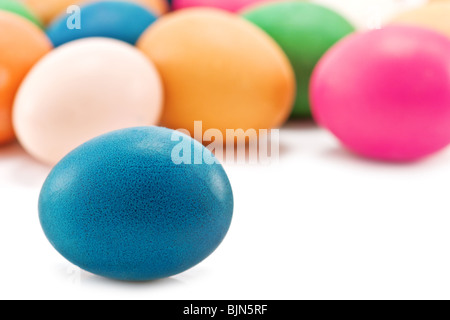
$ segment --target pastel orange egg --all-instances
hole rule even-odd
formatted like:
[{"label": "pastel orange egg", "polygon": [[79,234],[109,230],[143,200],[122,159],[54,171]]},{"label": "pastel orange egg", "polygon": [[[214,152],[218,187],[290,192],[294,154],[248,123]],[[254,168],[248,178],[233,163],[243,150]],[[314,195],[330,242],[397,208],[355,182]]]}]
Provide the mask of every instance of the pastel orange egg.
[{"label": "pastel orange egg", "polygon": [[411,10],[403,12],[395,17],[390,21],[390,24],[396,24],[416,26],[431,29],[437,32],[440,32],[450,38],[450,22],[448,17],[450,13],[450,1],[434,1],[434,2],[416,9]]},{"label": "pastel orange egg", "polygon": [[259,130],[279,127],[286,121],[292,109],[295,96],[295,77],[288,59],[279,46],[265,33],[255,26],[235,15],[221,10],[201,8],[182,10],[162,17],[146,31],[136,45],[154,62],[162,77],[166,93],[162,121],[162,125],[174,129],[186,129],[193,135],[195,121],[202,121],[203,132],[209,129],[217,129],[221,131],[225,140],[227,129]]},{"label": "pastel orange egg", "polygon": [[[95,0],[24,0],[24,2],[30,9],[36,13],[45,24],[49,23],[53,20],[59,15],[65,13],[68,7],[72,5],[81,5],[90,2],[97,1]],[[159,15],[166,13],[170,9],[166,0],[127,0],[141,4],[147,7],[155,13]]]},{"label": "pastel orange egg", "polygon": [[15,95],[23,79],[27,73],[38,60],[52,49],[52,45],[46,35],[37,26],[25,19],[12,13],[4,12],[0,12],[0,143],[8,142],[14,139],[14,132],[12,124],[12,107]]}]

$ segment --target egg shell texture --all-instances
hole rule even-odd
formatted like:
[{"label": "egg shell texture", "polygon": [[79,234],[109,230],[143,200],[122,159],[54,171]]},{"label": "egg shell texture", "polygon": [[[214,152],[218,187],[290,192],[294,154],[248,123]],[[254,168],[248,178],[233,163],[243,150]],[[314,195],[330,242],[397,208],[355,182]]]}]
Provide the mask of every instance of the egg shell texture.
[{"label": "egg shell texture", "polygon": [[[76,149],[60,162],[51,172],[42,189],[39,202],[40,221],[47,237],[55,248],[70,261],[83,269],[102,276],[121,280],[140,281],[157,279],[174,275],[192,267],[210,255],[224,239],[231,223],[233,208],[233,194],[226,174],[221,164],[187,164],[175,165],[171,158],[171,154],[180,136],[187,137],[168,129],[155,127],[139,127],[116,131],[94,139]],[[189,139],[192,152],[210,152],[193,139]]]}]

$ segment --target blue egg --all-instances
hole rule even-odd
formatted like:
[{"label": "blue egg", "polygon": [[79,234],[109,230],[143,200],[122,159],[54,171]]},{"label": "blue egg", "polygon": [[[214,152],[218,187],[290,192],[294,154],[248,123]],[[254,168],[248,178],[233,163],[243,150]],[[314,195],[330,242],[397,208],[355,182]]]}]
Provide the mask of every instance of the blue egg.
[{"label": "blue egg", "polygon": [[[72,263],[89,272],[108,278],[130,281],[147,281],[176,275],[196,265],[209,256],[225,238],[231,223],[233,212],[233,197],[230,183],[224,170],[209,150],[193,139],[176,131],[157,127],[139,127],[115,131],[93,139],[74,150],[56,165],[44,183],[39,200],[39,214],[41,225],[49,241],[59,253]],[[216,161],[198,161],[203,154],[205,160],[212,159]]]},{"label": "blue egg", "polygon": [[74,40],[90,37],[106,37],[124,41],[130,44],[134,45],[142,34],[158,18],[151,11],[142,6],[132,2],[116,1],[102,1],[92,3],[82,6],[80,12],[74,12],[59,17],[52,23],[47,30],[47,34],[55,47]]}]

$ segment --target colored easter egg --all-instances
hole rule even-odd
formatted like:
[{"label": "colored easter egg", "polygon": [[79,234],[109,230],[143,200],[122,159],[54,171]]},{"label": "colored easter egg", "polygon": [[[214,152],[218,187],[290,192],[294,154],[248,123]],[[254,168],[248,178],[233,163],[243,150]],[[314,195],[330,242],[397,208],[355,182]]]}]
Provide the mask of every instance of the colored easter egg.
[{"label": "colored easter egg", "polygon": [[[166,13],[170,10],[169,3],[167,0],[128,0],[145,6],[148,8],[157,15],[161,15]],[[88,0],[91,1],[97,1],[95,0]]]},{"label": "colored easter egg", "polygon": [[12,124],[12,109],[14,97],[23,79],[27,73],[37,61],[52,49],[51,43],[43,31],[34,24],[27,20],[19,16],[12,13],[2,11],[0,14],[0,144],[14,140],[14,132]]},{"label": "colored easter egg", "polygon": [[295,78],[289,61],[279,46],[263,31],[236,15],[217,9],[202,8],[200,9],[181,10],[161,18],[147,30],[138,42],[138,46],[156,65],[162,77],[166,92],[166,99],[161,122],[164,126],[174,129],[187,129],[194,135],[194,121],[201,121],[203,132],[212,129],[220,130],[225,139],[227,129],[259,130],[274,128],[283,124],[291,112],[295,94]]},{"label": "colored easter egg", "polygon": [[311,116],[309,98],[309,85],[312,72],[317,63],[324,53],[343,37],[354,31],[354,27],[344,18],[330,9],[310,3],[298,1],[285,1],[281,2],[264,4],[243,12],[243,16],[269,34],[281,47],[287,55],[294,69],[297,81],[297,96],[292,116],[297,117]]},{"label": "colored easter egg", "polygon": [[121,130],[106,134],[89,141],[73,151],[55,166],[43,186],[39,201],[39,216],[42,227],[47,237],[56,250],[72,263],[87,271],[108,278],[131,281],[143,281],[159,279],[179,274],[198,264],[215,251],[227,234],[233,216],[233,196],[231,186],[223,167],[217,162],[206,164],[174,163],[172,154],[181,142],[192,155],[198,152],[212,158],[212,154],[194,139],[172,130],[156,127],[141,127]]},{"label": "colored easter egg", "polygon": [[318,123],[332,132],[349,149],[363,156],[388,161],[414,161],[437,152],[447,146],[450,141],[450,66],[450,41],[444,36],[431,30],[414,27],[398,26],[391,26],[383,29],[353,35],[339,43],[328,52],[320,62],[314,73],[311,88],[313,111]]},{"label": "colored easter egg", "polygon": [[[131,2],[111,1],[101,1],[84,5],[81,8],[79,16],[68,14],[62,16],[51,24],[47,30],[47,34],[55,47],[74,40],[90,37],[105,37],[117,39],[128,43],[134,45],[140,36],[157,18],[151,11],[140,5]],[[69,29],[68,25],[72,26]]]},{"label": "colored easter egg", "polygon": [[338,12],[348,19],[359,29],[364,30],[379,29],[394,16],[400,12],[425,5],[430,0],[312,0],[312,2],[326,6]]},{"label": "colored easter egg", "polygon": [[393,18],[390,22],[390,24],[397,24],[410,25],[428,28],[432,29],[445,35],[450,37],[450,22],[449,18],[450,14],[450,1],[447,2],[443,1],[439,2],[437,1],[431,4],[416,9],[405,12]]},{"label": "colored easter egg", "polygon": [[13,122],[20,143],[32,156],[45,163],[54,164],[70,151],[93,137],[113,130],[136,126],[156,125],[160,117],[162,102],[162,87],[160,78],[153,64],[140,52],[132,46],[120,41],[104,38],[91,38],[75,41],[54,50],[39,62],[26,77],[17,94],[14,105]]},{"label": "colored easter egg", "polygon": [[10,12],[21,16],[29,20],[35,24],[40,27],[42,27],[42,23],[36,15],[32,12],[22,3],[16,0],[0,0],[0,10],[2,10]]},{"label": "colored easter egg", "polygon": [[[232,12],[236,12],[246,7],[259,3],[268,1],[266,0],[173,0],[172,5],[175,10],[177,10],[195,7],[211,7],[226,10]],[[271,0],[276,1],[278,0]]]},{"label": "colored easter egg", "polygon": [[[26,5],[47,25],[59,16],[63,15],[67,13],[67,9],[73,5],[77,5],[80,6],[84,4],[93,2],[99,0],[23,0]],[[157,15],[165,14],[169,9],[168,5],[166,0],[116,0],[119,1],[127,1],[140,4],[146,6],[150,10]]]}]

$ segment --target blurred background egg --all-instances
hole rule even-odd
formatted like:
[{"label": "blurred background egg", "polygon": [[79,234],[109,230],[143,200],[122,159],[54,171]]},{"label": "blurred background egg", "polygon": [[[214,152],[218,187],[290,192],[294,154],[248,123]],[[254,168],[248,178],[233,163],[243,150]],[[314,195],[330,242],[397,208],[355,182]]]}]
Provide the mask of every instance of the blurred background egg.
[{"label": "blurred background egg", "polygon": [[398,15],[391,20],[388,24],[397,24],[417,26],[432,29],[446,35],[446,36],[450,37],[450,1],[435,1],[422,7],[404,12]]},{"label": "blurred background egg", "polygon": [[[256,3],[267,2],[267,0],[172,0],[173,9],[177,10],[195,7],[211,7],[226,10],[232,12],[236,12],[246,7],[256,4]],[[276,1],[278,0],[271,0]]]},{"label": "blurred background egg", "polygon": [[330,7],[343,15],[348,19],[359,29],[363,30],[380,29],[384,23],[400,12],[425,5],[429,0],[311,0],[312,2]]},{"label": "blurred background egg", "polygon": [[194,121],[202,121],[204,131],[214,128],[220,130],[225,137],[225,129],[270,129],[282,125],[291,112],[295,95],[295,77],[288,59],[279,46],[266,34],[260,29],[236,15],[217,9],[202,8],[198,9],[181,10],[162,17],[146,31],[138,42],[138,47],[154,62],[162,77],[165,89],[165,104],[161,121],[164,126],[175,129],[186,129],[194,133]]},{"label": "blurred background egg", "polygon": [[80,14],[83,23],[77,28],[68,28],[68,18],[70,14],[64,15],[53,22],[47,29],[47,34],[55,47],[74,40],[90,37],[105,37],[117,39],[128,43],[134,45],[142,33],[157,19],[155,15],[145,7],[131,2],[111,1],[99,1],[82,6]]},{"label": "blurred background egg", "polygon": [[33,156],[39,160],[49,164],[54,164],[75,147],[98,135],[114,130],[134,126],[155,125],[159,120],[162,104],[162,88],[160,78],[154,66],[143,54],[133,47],[121,41],[103,38],[91,38],[76,41],[55,49],[37,64],[27,76],[20,88],[15,101],[13,119],[18,138],[23,147]]},{"label": "blurred background egg", "polygon": [[301,1],[283,1],[279,2],[271,2],[253,7],[243,12],[243,17],[256,25],[269,34],[281,47],[289,58],[296,75],[297,85],[297,97],[292,115],[296,117],[303,117],[311,115],[309,100],[309,86],[311,74],[315,66],[324,53],[328,51],[335,43],[355,30],[353,26],[342,16],[325,7]]},{"label": "blurred background egg", "polygon": [[[95,2],[101,0],[22,0],[46,25],[48,24],[57,18],[67,13],[67,8],[73,5],[77,5],[80,6],[89,3]],[[117,1],[138,3],[145,6],[155,14],[160,15],[166,13],[169,9],[168,3],[164,0],[117,0]]]},{"label": "blurred background egg", "polygon": [[22,3],[20,1],[16,0],[0,0],[0,10],[5,11],[11,12],[21,16],[29,20],[38,26],[42,28],[43,27],[42,23],[38,17],[28,8]]},{"label": "blurred background egg", "polygon": [[319,63],[314,73],[311,88],[311,92],[314,115],[319,124],[329,130],[348,148],[365,157],[388,161],[414,161],[435,153],[447,146],[450,142],[450,40],[441,34],[427,29],[407,26],[390,26],[379,30],[375,30],[350,36],[332,48]]},{"label": "blurred background egg", "polygon": [[198,142],[178,132],[160,127],[141,127],[115,131],[89,141],[72,152],[56,165],[48,177],[41,191],[39,202],[39,218],[46,236],[57,251],[72,263],[85,270],[104,277],[129,281],[148,281],[172,276],[192,268],[213,253],[225,237],[231,224],[234,204],[231,186],[226,173],[219,163],[193,165],[188,163],[175,164],[172,157],[173,151],[181,142],[191,155],[190,161],[194,161],[194,153],[214,158],[212,154]]},{"label": "blurred background egg", "polygon": [[14,132],[12,124],[12,111],[13,101],[17,91],[23,79],[36,62],[52,49],[51,43],[43,31],[30,21],[18,15],[4,11],[0,11],[0,144],[14,140]]}]

